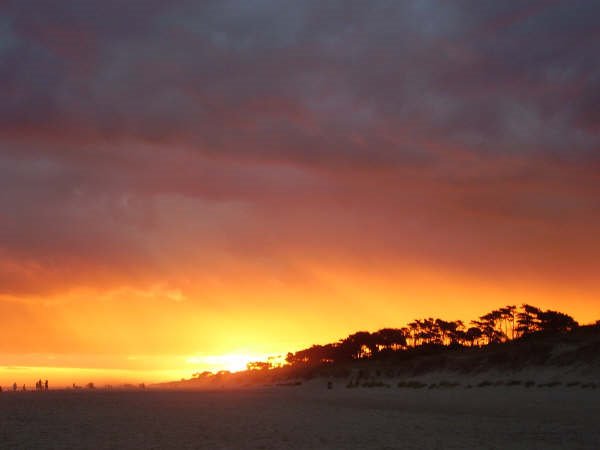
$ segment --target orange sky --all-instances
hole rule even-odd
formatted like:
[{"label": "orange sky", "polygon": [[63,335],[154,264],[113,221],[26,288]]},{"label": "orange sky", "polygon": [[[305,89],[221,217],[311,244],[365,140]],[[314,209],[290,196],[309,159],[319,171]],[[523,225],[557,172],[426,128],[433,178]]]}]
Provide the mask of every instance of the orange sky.
[{"label": "orange sky", "polygon": [[430,316],[452,319],[471,319],[505,303],[531,303],[546,308],[567,310],[583,323],[600,318],[600,307],[595,300],[595,294],[559,283],[532,283],[522,280],[496,282],[425,269],[373,270],[366,268],[352,270],[315,264],[307,268],[303,280],[284,280],[266,275],[248,280],[237,278],[230,285],[190,287],[188,292],[157,285],[143,289],[118,288],[103,292],[87,288],[40,298],[16,298],[4,300],[1,312],[3,335],[0,351],[5,367],[0,369],[0,384],[29,383],[37,378],[52,377],[55,384],[69,385],[73,382],[115,383],[119,380],[134,382],[148,382],[182,378],[203,370],[240,370],[248,361],[261,360],[318,343],[332,342],[358,329],[374,330],[389,326],[402,326],[414,318]]},{"label": "orange sky", "polygon": [[430,316],[467,321],[502,305],[527,303],[567,312],[584,324],[600,318],[600,132],[598,3],[584,2],[574,9],[568,2],[537,2],[534,6],[484,1],[477,9],[450,2],[326,2],[199,2],[147,0],[143,10],[128,3],[91,0],[72,5],[31,0],[2,2],[0,13],[0,386],[51,377],[51,384],[179,379],[203,370],[240,369],[247,361],[336,340],[358,330],[399,327],[416,318]]}]

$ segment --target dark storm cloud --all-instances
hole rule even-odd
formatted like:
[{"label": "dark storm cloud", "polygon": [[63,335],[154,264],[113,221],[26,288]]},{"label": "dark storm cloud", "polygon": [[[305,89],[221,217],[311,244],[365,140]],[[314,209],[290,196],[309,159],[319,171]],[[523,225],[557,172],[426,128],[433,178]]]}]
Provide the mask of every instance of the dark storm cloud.
[{"label": "dark storm cloud", "polygon": [[[240,216],[219,210],[212,219],[219,225],[187,237],[200,246],[209,244],[226,229],[232,243],[241,243],[252,229],[259,242],[276,223],[282,239],[337,251],[350,250],[360,237],[372,251],[478,269],[482,245],[519,250],[524,244],[496,222],[503,221],[544,237],[526,256],[531,266],[544,259],[538,251],[548,245],[568,249],[572,258],[588,265],[599,253],[600,237],[572,240],[584,224],[599,218],[600,62],[599,4],[587,1],[473,2],[332,2],[230,1],[224,2],[102,1],[54,2],[27,0],[3,2],[0,8],[0,197],[4,259],[41,261],[42,267],[64,259],[72,267],[82,260],[95,264],[137,267],[150,264],[156,253],[151,237],[161,228],[158,218],[170,213],[180,223],[209,221],[176,205],[191,197],[201,203],[250,204],[256,208]],[[453,243],[438,223],[447,223],[453,234]],[[510,271],[509,255],[497,261]],[[395,238],[402,231],[412,243]],[[379,248],[378,237],[391,244]]]},{"label": "dark storm cloud", "polygon": [[[22,127],[29,132],[59,130],[76,136],[86,132],[115,138],[124,136],[154,140],[181,140],[206,152],[234,152],[287,160],[327,160],[331,153],[363,164],[365,151],[348,137],[352,130],[370,142],[380,134],[376,126],[409,127],[416,141],[431,134],[463,145],[505,150],[509,147],[560,147],[577,145],[578,150],[598,140],[588,123],[594,115],[594,103],[582,101],[598,90],[598,65],[594,60],[598,31],[594,20],[599,8],[589,2],[538,2],[507,6],[481,2],[475,7],[423,2],[388,3],[344,2],[339,3],[225,2],[203,4],[174,2],[169,8],[151,3],[140,6],[119,2],[97,3],[89,1],[48,6],[47,2],[18,2],[6,7],[4,33],[12,44],[5,48],[2,78],[9,101],[4,103],[1,126],[6,133]],[[404,146],[378,141],[368,147],[387,164],[403,156]],[[547,138],[547,122],[562,141]]]}]

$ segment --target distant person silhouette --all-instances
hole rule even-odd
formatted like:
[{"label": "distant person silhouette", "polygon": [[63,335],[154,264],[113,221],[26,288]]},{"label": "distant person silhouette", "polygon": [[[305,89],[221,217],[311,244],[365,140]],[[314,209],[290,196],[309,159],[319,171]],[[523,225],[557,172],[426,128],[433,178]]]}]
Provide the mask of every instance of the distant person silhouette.
[{"label": "distant person silhouette", "polygon": [[27,385],[23,384],[22,389],[22,391],[26,391],[26,386]]},{"label": "distant person silhouette", "polygon": [[17,391],[17,384],[16,381],[13,385],[13,391]]},{"label": "distant person silhouette", "polygon": [[46,390],[47,392],[48,388],[48,380],[46,379],[44,383],[44,390]]}]

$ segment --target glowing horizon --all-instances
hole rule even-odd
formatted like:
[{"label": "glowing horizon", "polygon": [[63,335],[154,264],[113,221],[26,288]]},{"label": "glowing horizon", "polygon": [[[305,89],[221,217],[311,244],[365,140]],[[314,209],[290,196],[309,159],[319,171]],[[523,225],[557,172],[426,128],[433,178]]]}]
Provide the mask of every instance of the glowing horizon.
[{"label": "glowing horizon", "polygon": [[[221,355],[183,356],[175,358],[171,356],[165,358],[166,361],[185,360],[186,366],[171,368],[142,368],[134,369],[87,367],[49,366],[34,366],[10,365],[0,366],[0,386],[4,389],[11,389],[13,383],[17,383],[19,391],[24,383],[28,390],[33,390],[38,379],[48,380],[52,389],[59,388],[71,388],[73,384],[82,387],[91,382],[97,387],[104,387],[108,385],[119,387],[125,384],[130,384],[137,386],[142,383],[147,384],[175,381],[192,378],[194,374],[206,371],[216,373],[221,371],[236,372],[246,370],[246,364],[250,362],[267,360],[271,355],[253,355],[225,354]],[[36,355],[42,360],[48,358],[44,355]]]}]

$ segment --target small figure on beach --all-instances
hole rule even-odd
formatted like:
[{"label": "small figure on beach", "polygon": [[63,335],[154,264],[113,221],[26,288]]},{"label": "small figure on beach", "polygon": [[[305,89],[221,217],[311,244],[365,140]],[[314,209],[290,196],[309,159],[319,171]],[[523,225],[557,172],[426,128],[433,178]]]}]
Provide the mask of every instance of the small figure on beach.
[{"label": "small figure on beach", "polygon": [[48,389],[48,380],[46,379],[44,383],[44,390],[47,391]]},{"label": "small figure on beach", "polygon": [[17,384],[18,383],[14,382],[13,387],[13,391],[17,391]]},{"label": "small figure on beach", "polygon": [[22,389],[22,391],[26,391],[26,386],[27,385],[23,384]]}]

